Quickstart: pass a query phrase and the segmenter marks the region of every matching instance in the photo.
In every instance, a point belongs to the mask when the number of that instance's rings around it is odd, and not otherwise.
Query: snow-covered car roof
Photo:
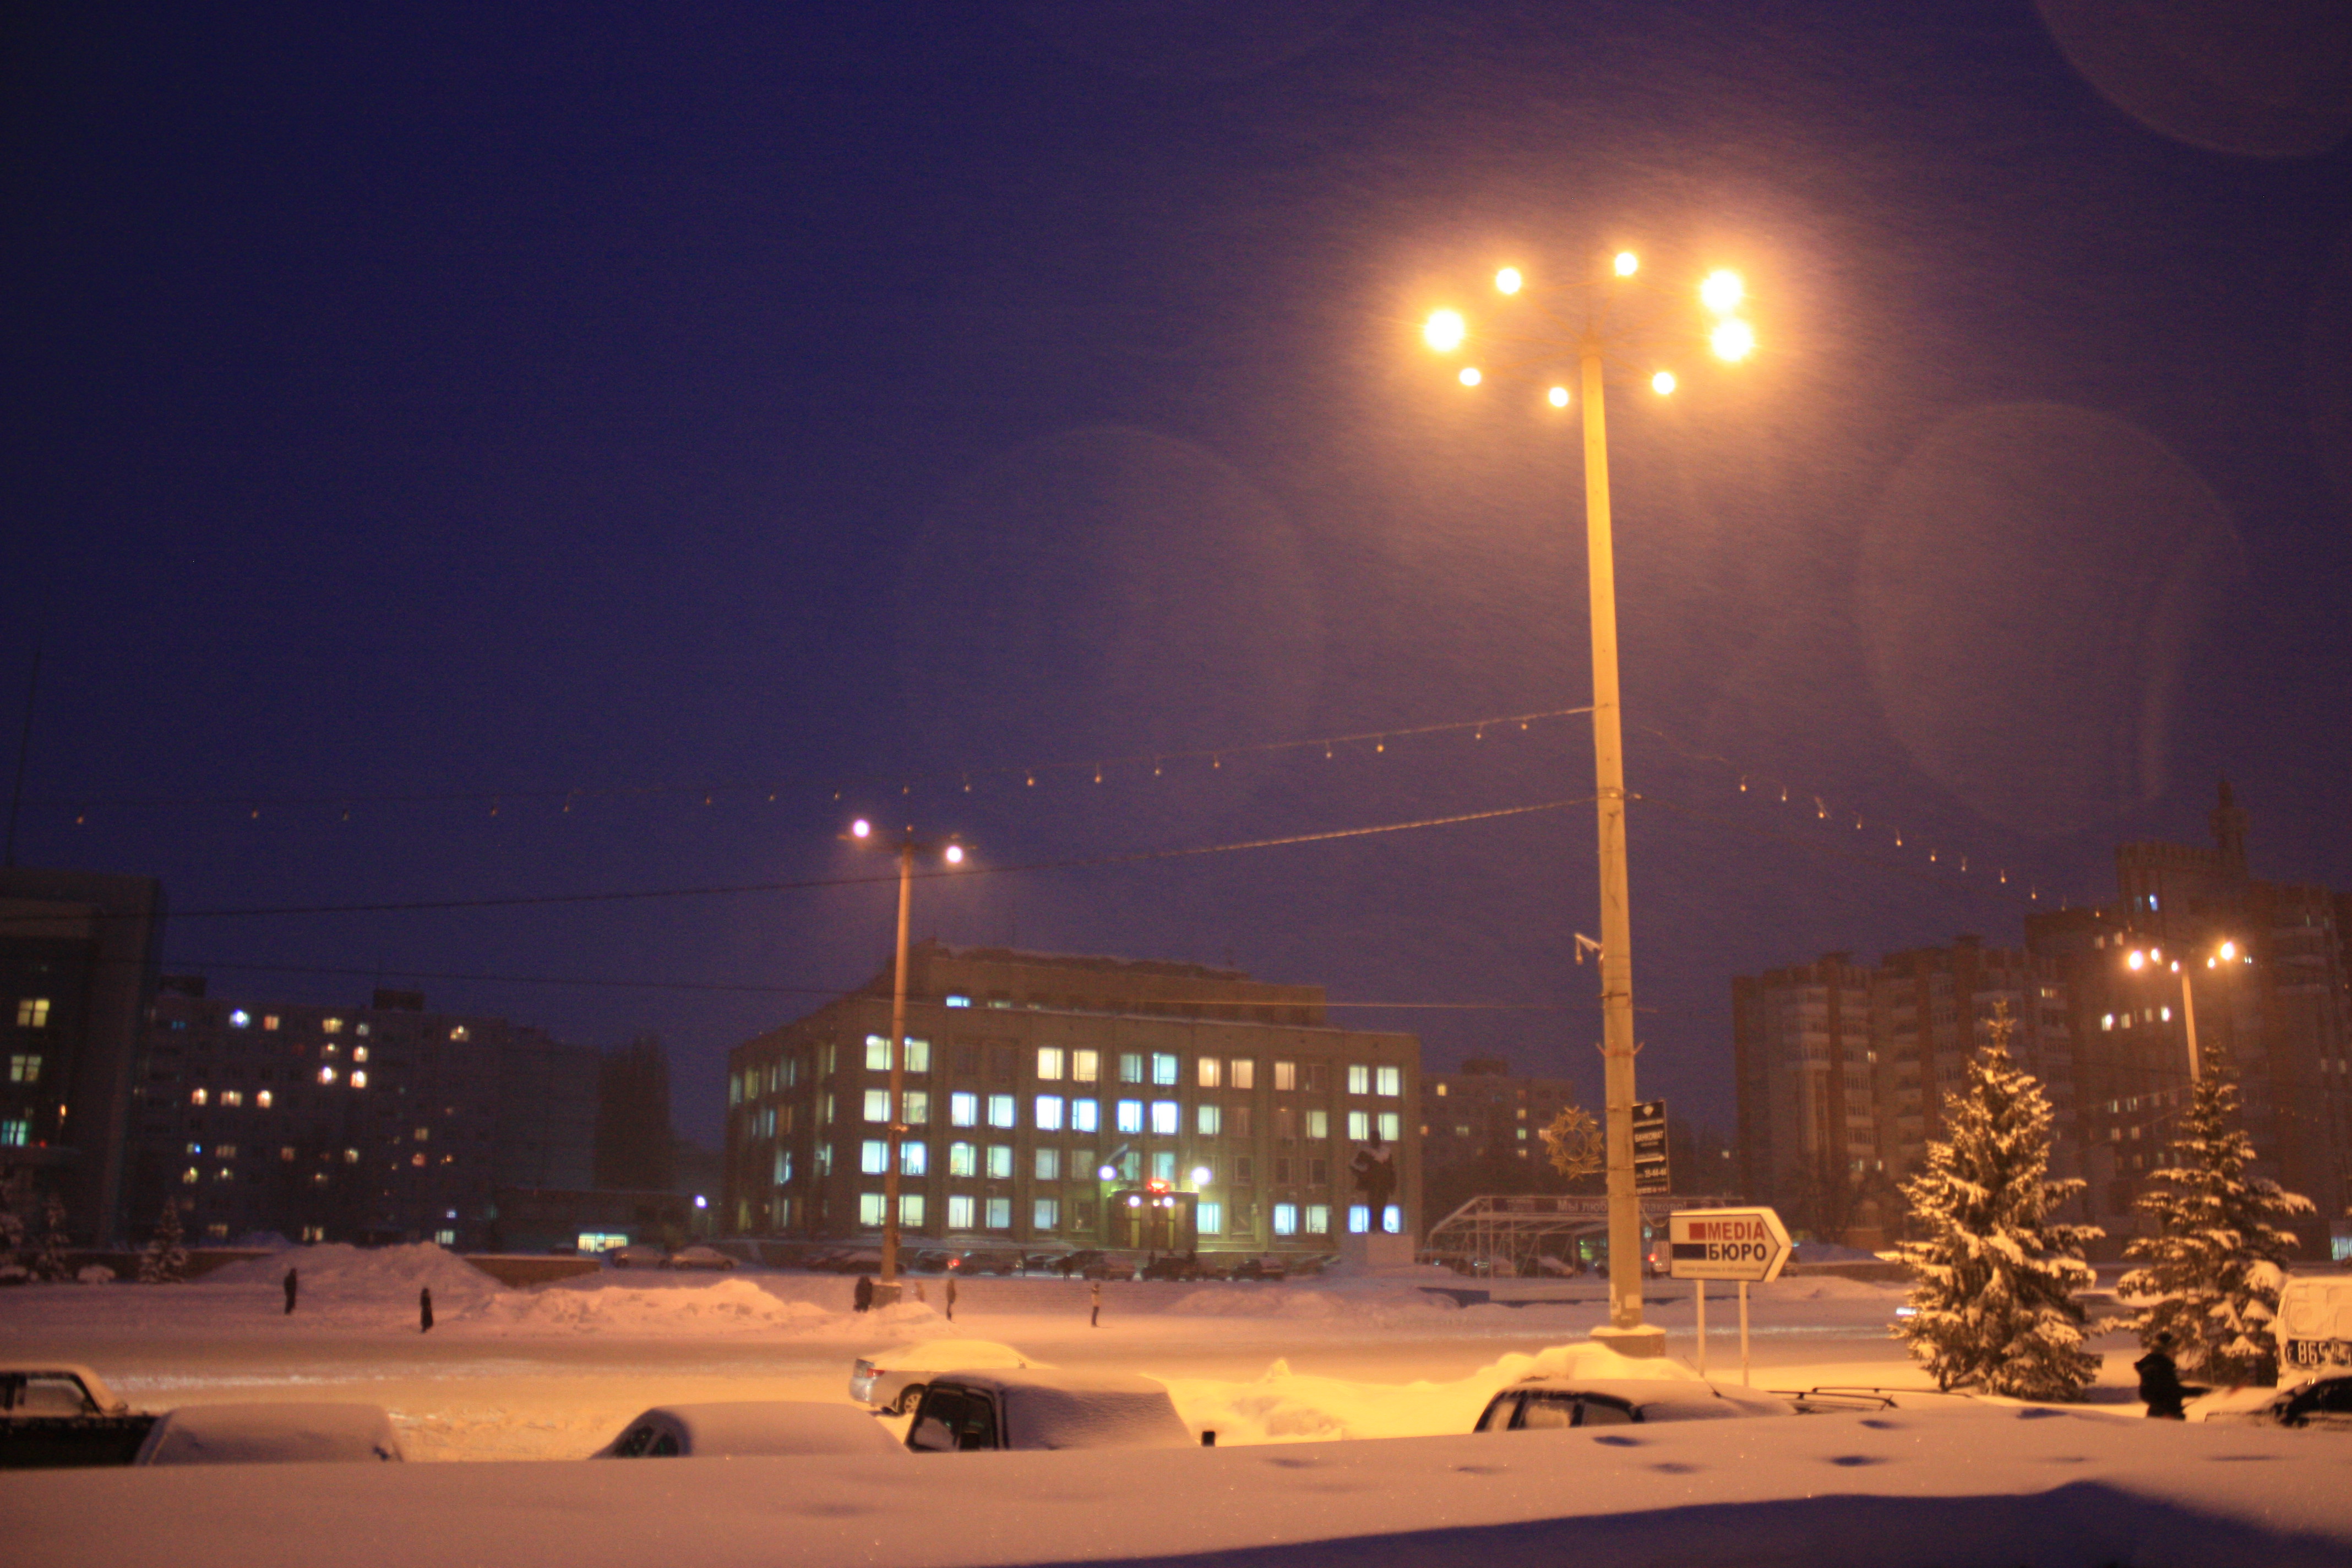
[[[649,1408],[625,1425],[621,1434],[593,1457],[614,1458],[622,1441],[641,1427],[649,1426],[675,1437],[679,1456],[699,1458],[861,1455],[883,1451],[904,1453],[894,1434],[864,1409],[835,1403],[814,1401],[741,1401],[678,1405]]]
[[[1740,1387],[1724,1387],[1694,1379],[1588,1379],[1558,1375],[1541,1375],[1522,1380],[1499,1392],[1505,1394],[1537,1391],[1566,1395],[1591,1394],[1622,1403],[1639,1411],[1644,1420],[1710,1419],[1796,1413],[1787,1400],[1764,1392]]]
[[[859,1357],[879,1370],[971,1371],[1025,1368],[1035,1364],[1013,1347],[999,1342],[975,1340],[941,1339],[898,1345]]]
[[[933,1387],[950,1383],[998,1394],[1004,1409],[1005,1447],[1029,1449],[1166,1447],[1191,1447],[1195,1440],[1161,1384],[1134,1374],[1107,1373],[1066,1373],[1042,1369],[958,1370],[933,1378]]]
[[[359,1403],[285,1402],[188,1405],[166,1413],[152,1427],[132,1462],[137,1465],[383,1461],[403,1461],[404,1455],[387,1413],[381,1406]]]
[[[114,1393],[91,1368],[79,1363],[26,1362],[0,1364],[0,1376],[32,1378],[69,1377],[78,1380],[100,1414],[111,1415],[127,1413],[129,1407],[126,1402]]]

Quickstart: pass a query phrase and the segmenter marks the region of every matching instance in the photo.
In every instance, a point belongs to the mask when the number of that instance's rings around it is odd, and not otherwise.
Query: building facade
[[[1465,1061],[1460,1073],[1425,1075],[1423,1087],[1420,1154],[1425,1189],[1431,1195],[1430,1224],[1445,1217],[1441,1211],[1481,1194],[1563,1190],[1550,1165],[1541,1132],[1564,1109],[1579,1104],[1575,1084],[1566,1079],[1513,1076],[1503,1060],[1475,1058]]]
[[[137,1230],[174,1200],[191,1240],[218,1242],[261,1231],[305,1241],[391,1242],[424,1239],[471,1249],[499,1245],[497,1189],[584,1188],[591,1184],[599,1054],[497,1016],[427,1012],[419,994],[381,991],[365,1009],[211,999],[200,976],[165,981],[143,1033],[141,1078],[136,1089],[127,1224]]]
[[[66,1202],[69,1235],[96,1245],[114,1239],[125,1226],[122,1189],[140,1026],[156,981],[164,910],[162,886],[152,879],[11,868],[0,871],[0,1177]]]
[[[1192,1204],[1202,1251],[1330,1251],[1348,1230],[1406,1232],[1418,1213],[1419,1042],[1408,1035],[1335,1029],[1325,1022],[1321,987],[1268,984],[1233,969],[954,947],[924,942],[910,952],[899,1227],[907,1238],[1073,1248],[1118,1244],[1109,1202],[1119,1192],[1159,1184]],[[864,1237],[882,1227],[889,1148],[890,974],[887,969],[866,986],[730,1052],[722,1224],[737,1236]],[[1360,1152],[1394,1173],[1393,1194],[1384,1205],[1369,1204],[1350,1172]]]

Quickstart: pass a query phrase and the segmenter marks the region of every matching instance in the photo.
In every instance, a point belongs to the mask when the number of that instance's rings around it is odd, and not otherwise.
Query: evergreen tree
[[[1901,1244],[1901,1255],[1917,1277],[1909,1297],[1915,1313],[1894,1331],[1937,1376],[1941,1389],[1968,1384],[2001,1395],[2038,1399],[2074,1399],[2095,1376],[2102,1358],[2083,1349],[2084,1313],[2072,1293],[2093,1280],[2082,1247],[2104,1233],[2095,1226],[2053,1223],[2049,1215],[2084,1184],[2047,1180],[2052,1110],[2038,1081],[2015,1065],[2007,1047],[2013,1026],[2005,1005],[1997,1007],[1989,1040],[1969,1059],[1965,1091],[1944,1101],[1949,1141],[1929,1142],[1924,1169],[1901,1188],[1926,1238]]]
[[[2286,1263],[2298,1239],[2276,1222],[2316,1211],[2311,1200],[2247,1173],[2255,1151],[2240,1123],[2236,1081],[2226,1059],[2210,1059],[2168,1150],[2171,1164],[2155,1171],[2135,1207],[2155,1223],[2156,1235],[2136,1238],[2126,1247],[2126,1257],[2145,1266],[2125,1276],[2119,1289],[2128,1297],[2152,1300],[2131,1321],[2145,1344],[2168,1332],[2179,1365],[2217,1383],[2275,1384],[2278,1373],[2274,1321]]]
[[[26,1240],[32,1190],[29,1171],[19,1168],[0,1180],[0,1264],[15,1263]]]
[[[188,1260],[183,1243],[184,1236],[177,1201],[169,1198],[140,1261],[139,1279],[142,1283],[178,1282],[184,1279]]]
[[[30,1266],[33,1277],[38,1280],[61,1281],[72,1278],[66,1254],[71,1241],[67,1234],[68,1214],[63,1199],[53,1192],[47,1197],[41,1240]]]

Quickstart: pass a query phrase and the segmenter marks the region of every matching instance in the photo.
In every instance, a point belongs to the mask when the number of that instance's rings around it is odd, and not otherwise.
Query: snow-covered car
[[[871,1414],[824,1401],[745,1401],[680,1405],[650,1408],[635,1418],[593,1458],[795,1457],[903,1452],[896,1436]]]
[[[1989,1410],[1972,1394],[1921,1389],[1861,1385],[1819,1385],[1805,1390],[1770,1390],[1771,1395],[1788,1401],[1798,1414],[1851,1414],[1898,1409]]]
[[[1539,1375],[1523,1380],[1494,1394],[1473,1430],[1478,1432],[1560,1429],[1663,1422],[1795,1415],[1797,1409],[1787,1398],[1749,1389],[1686,1379],[1628,1380],[1591,1380]]]
[[[916,1452],[1028,1449],[1169,1447],[1192,1447],[1195,1440],[1161,1384],[1131,1374],[1061,1373],[1043,1370],[961,1372],[936,1376],[927,1386],[907,1435],[906,1447]]]
[[[900,1414],[911,1412],[919,1402],[933,1373],[1024,1369],[1035,1364],[1012,1347],[993,1342],[944,1339],[903,1345],[856,1359],[848,1389],[852,1399],[877,1409]]]
[[[640,1244],[635,1244],[609,1249],[603,1256],[614,1268],[660,1268],[667,1264],[667,1255],[661,1247]]]
[[[696,1245],[685,1247],[670,1254],[662,1259],[659,1267],[674,1269],[688,1269],[731,1270],[738,1267],[738,1259],[706,1246]]]
[[[2352,1432],[2352,1374],[2326,1376],[2274,1391],[2248,1390],[2198,1402],[2189,1411],[2190,1418],[2209,1424],[2262,1426]]]
[[[121,1465],[131,1463],[157,1417],[132,1411],[90,1368],[74,1363],[20,1363],[0,1367],[0,1468],[41,1468]]]
[[[285,1402],[194,1405],[173,1409],[156,1421],[132,1462],[142,1466],[247,1463],[399,1462],[405,1457],[387,1413],[380,1406],[360,1403]]]

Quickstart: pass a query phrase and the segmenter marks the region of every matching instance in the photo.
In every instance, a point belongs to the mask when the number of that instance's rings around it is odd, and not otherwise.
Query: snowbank
[[[781,1300],[750,1281],[730,1278],[692,1291],[610,1285],[588,1289],[548,1289],[532,1292],[504,1292],[467,1310],[459,1321],[467,1325],[497,1330],[625,1333],[736,1333],[766,1330],[804,1331],[832,1322],[835,1315],[811,1302]]]
[[[301,1302],[404,1301],[412,1309],[418,1290],[428,1288],[434,1291],[436,1311],[446,1313],[485,1302],[500,1292],[497,1281],[446,1249],[431,1242],[370,1249],[332,1243],[286,1248],[272,1255],[226,1265],[193,1283],[195,1289],[213,1289],[227,1286],[278,1285],[289,1267],[298,1269]]]

